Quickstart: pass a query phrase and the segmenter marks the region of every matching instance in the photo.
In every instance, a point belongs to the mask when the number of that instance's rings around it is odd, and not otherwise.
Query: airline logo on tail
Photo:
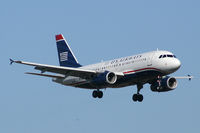
[[[60,60],[61,62],[69,60],[68,59],[68,52],[63,52],[61,53],[60,54]]]
[[[62,34],[58,34],[60,35],[56,35],[56,39],[58,54],[60,66],[69,67],[79,67],[81,66],[78,62],[72,51],[70,47],[65,39]]]

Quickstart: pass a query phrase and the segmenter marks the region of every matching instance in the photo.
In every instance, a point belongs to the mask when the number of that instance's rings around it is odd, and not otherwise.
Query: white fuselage
[[[135,55],[117,59],[112,60],[99,63],[85,66],[81,67],[79,67],[83,69],[94,70],[98,72],[103,72],[108,71],[113,72],[119,75],[123,75],[125,76],[137,74],[137,76],[141,74],[139,73],[150,72],[151,70],[151,73],[146,73],[145,77],[146,78],[142,77],[141,82],[145,83],[149,81],[152,75],[152,73],[156,73],[156,75],[164,76],[172,73],[176,71],[180,68],[181,64],[181,63],[171,52],[165,51],[155,51],[151,52]],[[53,81],[66,85],[77,87],[86,88],[88,87],[81,87],[81,85],[85,84],[89,84],[90,80],[77,77],[69,76],[68,76],[64,79],[55,79],[54,77]],[[106,86],[109,87],[116,88],[130,85],[134,85],[134,79],[127,78],[115,85]]]

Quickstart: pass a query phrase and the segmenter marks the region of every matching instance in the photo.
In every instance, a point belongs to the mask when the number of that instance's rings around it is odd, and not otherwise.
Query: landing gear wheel
[[[140,102],[144,101],[143,100],[143,95],[139,94],[137,96],[138,99],[136,99]]]
[[[102,91],[98,91],[98,98],[102,98],[103,96],[103,92]]]
[[[143,100],[143,95],[139,94],[134,94],[132,98],[134,102],[139,101],[137,102],[142,102]]]
[[[135,103],[137,100],[137,94],[134,94],[132,98]]]
[[[96,91],[97,90],[93,91],[92,95],[93,97],[94,98],[98,98],[96,97],[101,98],[103,97],[103,92],[98,90]]]
[[[140,94],[140,90],[143,88],[143,84],[137,84],[137,94],[134,94],[132,98],[132,99],[135,103],[136,101],[141,102],[143,101],[143,96],[144,95]]]
[[[98,96],[98,92],[97,91],[93,91],[92,96],[94,97],[92,98],[97,98]]]

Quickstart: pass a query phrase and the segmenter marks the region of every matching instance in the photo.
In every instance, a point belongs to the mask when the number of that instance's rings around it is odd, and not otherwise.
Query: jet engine
[[[96,85],[102,85],[105,84],[103,85],[108,84],[112,84],[116,83],[117,79],[117,75],[115,73],[107,71],[105,71],[105,72],[100,74],[96,77],[94,78],[92,83]]]
[[[151,90],[154,92],[164,92],[173,90],[177,87],[178,83],[176,79],[177,78],[167,76],[166,77],[159,79],[152,84],[151,86]]]

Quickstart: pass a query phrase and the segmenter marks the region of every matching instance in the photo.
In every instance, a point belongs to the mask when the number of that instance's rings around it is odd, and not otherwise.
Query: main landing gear
[[[139,93],[140,91],[143,87],[143,85],[137,85],[137,94],[134,94],[132,98],[134,102],[139,101],[137,102],[142,102],[143,100],[143,95]]]
[[[103,92],[98,89],[96,90],[94,90],[92,94],[93,98],[98,98],[96,97],[101,98],[103,97]]]

